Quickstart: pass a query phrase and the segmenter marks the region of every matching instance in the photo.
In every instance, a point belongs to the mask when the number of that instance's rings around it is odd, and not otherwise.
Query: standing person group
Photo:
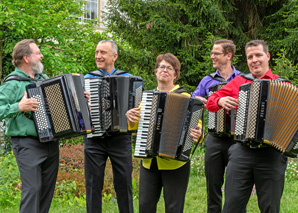
[[[28,99],[25,87],[30,83],[47,78],[42,72],[43,68],[41,61],[43,57],[38,47],[32,39],[25,39],[16,44],[13,51],[13,63],[15,70],[6,79],[0,87],[0,119],[5,119],[6,127],[5,135],[11,136],[12,147],[19,168],[22,184],[20,212],[48,212],[53,195],[57,176],[59,161],[59,145],[57,141],[43,143],[39,142],[32,117],[32,112],[37,111],[38,103],[36,99]],[[287,158],[271,147],[264,145],[257,148],[245,144],[235,143],[232,137],[223,137],[209,133],[206,138],[205,169],[207,184],[207,194],[208,212],[246,212],[246,207],[253,186],[255,183],[258,197],[258,205],[262,212],[279,212],[281,195],[283,191],[285,170],[287,166]],[[251,82],[255,79],[276,79],[280,77],[272,73],[269,67],[270,56],[266,42],[259,40],[254,40],[247,43],[245,48],[247,63],[251,74],[240,74],[231,63],[236,50],[234,43],[230,40],[224,40],[215,41],[211,54],[211,59],[216,72],[204,77],[192,96],[199,98],[205,103],[208,110],[214,112],[222,108],[229,110],[237,108],[239,87],[243,84]],[[118,132],[100,137],[88,138],[84,136],[86,200],[87,206],[87,212],[102,212],[102,194],[106,162],[109,157],[112,164],[114,182],[119,212],[133,213],[132,180],[132,157],[131,134]],[[139,212],[155,212],[162,189],[165,202],[166,212],[183,212],[190,171],[190,162],[164,159],[159,157],[155,157],[147,159],[143,159],[140,168],[139,199]],[[180,63],[177,57],[170,53],[158,55],[154,70],[158,85],[156,90],[171,93],[180,93],[189,97],[190,95],[184,88],[176,84],[180,74]],[[115,42],[108,40],[102,40],[96,46],[95,59],[98,69],[86,75],[85,78],[118,75],[131,75],[127,72],[115,69],[115,62],[118,57],[118,48]],[[130,129],[136,129],[140,115],[140,108],[134,108],[127,111],[126,115]],[[202,135],[202,125],[200,122],[196,129],[191,130],[190,135],[196,143]],[[208,97],[209,87],[221,82],[228,82],[223,88]],[[223,210],[221,189],[224,181],[224,174],[226,166],[225,193],[225,200]]]

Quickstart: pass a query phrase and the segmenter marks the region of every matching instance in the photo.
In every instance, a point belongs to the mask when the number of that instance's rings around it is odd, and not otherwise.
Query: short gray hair
[[[245,47],[245,51],[246,51],[248,47],[253,47],[253,46],[255,47],[259,45],[262,45],[263,46],[263,50],[266,54],[267,53],[269,52],[269,48],[267,43],[263,40],[253,40],[248,42],[247,42]]]
[[[98,44],[98,45],[104,43],[110,43],[112,47],[112,51],[117,54],[118,54],[118,47],[116,43],[114,41],[110,40],[101,40]]]

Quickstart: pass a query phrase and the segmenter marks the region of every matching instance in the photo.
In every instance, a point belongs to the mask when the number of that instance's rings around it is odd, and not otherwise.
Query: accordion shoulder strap
[[[228,82],[226,80],[218,76],[216,76],[216,72],[209,74],[208,76],[215,80],[219,81],[220,82]]]
[[[102,77],[108,76],[99,70],[96,70],[89,73],[90,74],[97,76]],[[111,75],[120,75],[128,73],[128,72],[120,70],[116,69],[118,70],[114,70],[116,71]]]
[[[188,92],[185,88],[181,86],[182,87],[180,87],[175,90],[171,92],[173,93],[177,93],[181,94],[182,93],[186,93],[190,94],[190,92]]]
[[[254,81],[256,78],[257,77],[254,77],[251,73],[245,74],[246,73],[242,73],[238,76],[240,76],[248,80]]]
[[[244,73],[242,74],[238,75],[246,79],[254,81],[256,78],[257,77],[254,77],[251,73],[245,74]],[[292,83],[288,80],[280,77],[275,79],[273,80],[275,81],[279,81]]]
[[[288,80],[280,77],[273,80],[275,81],[279,81],[291,83],[292,82]]]
[[[17,75],[10,75],[5,78],[4,79],[2,83],[4,83],[8,81],[14,80],[21,81],[39,81],[42,79],[35,79],[26,77],[22,77]],[[46,78],[46,77],[43,73],[41,74],[40,74],[45,80]]]

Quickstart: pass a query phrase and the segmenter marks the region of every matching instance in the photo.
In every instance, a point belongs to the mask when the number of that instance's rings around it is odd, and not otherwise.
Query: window
[[[83,23],[85,20],[98,19],[98,0],[87,0],[86,3],[84,10],[85,10],[85,13],[83,17],[81,17]]]

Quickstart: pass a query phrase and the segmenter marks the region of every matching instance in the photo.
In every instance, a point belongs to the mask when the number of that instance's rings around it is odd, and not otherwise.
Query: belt
[[[269,145],[264,143],[253,141],[247,141],[243,142],[237,142],[244,146],[248,147],[252,149],[265,148],[271,147]]]

